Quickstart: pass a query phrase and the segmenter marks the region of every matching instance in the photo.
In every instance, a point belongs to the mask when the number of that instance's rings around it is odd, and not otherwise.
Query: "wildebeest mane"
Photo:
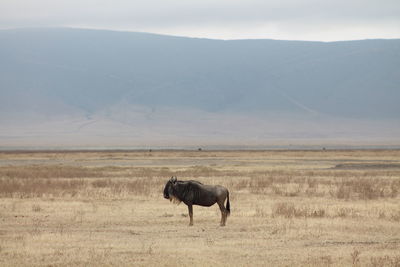
[[[173,188],[174,197],[176,198],[180,201],[184,201],[188,199],[188,198],[192,198],[192,199],[197,195],[199,190],[198,186],[195,185],[198,184],[202,184],[196,181],[188,180],[190,181],[177,181]]]

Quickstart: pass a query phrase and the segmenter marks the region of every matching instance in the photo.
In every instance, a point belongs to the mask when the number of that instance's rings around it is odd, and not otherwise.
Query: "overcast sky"
[[[226,39],[260,38],[294,40],[318,40],[323,41],[346,40],[373,38],[400,38],[400,0],[0,0],[0,28],[33,27],[56,27],[61,26],[148,32],[184,36]]]

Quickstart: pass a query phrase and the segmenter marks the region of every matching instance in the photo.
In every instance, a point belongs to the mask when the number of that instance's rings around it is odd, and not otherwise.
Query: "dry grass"
[[[313,208],[307,205],[299,206],[301,207],[296,207],[294,203],[288,202],[279,202],[281,203],[277,203],[273,206],[272,217],[278,216],[282,216],[286,218],[301,217],[312,217],[310,218],[324,217],[325,215],[325,209],[321,208],[322,207],[314,208]]]
[[[344,266],[399,266],[400,262],[400,150],[370,151],[140,151],[0,153],[0,266],[42,265],[67,266],[129,265],[150,266],[203,265],[240,266]],[[218,227],[220,213],[218,208],[194,208],[194,226],[189,228],[186,205],[172,205],[161,196],[164,185],[172,174],[182,179],[195,179],[205,183],[225,185],[230,191],[232,213],[225,228]]]
[[[78,178],[97,177],[102,175],[100,170],[88,168],[77,166],[49,165],[29,165],[25,166],[20,166],[17,168],[14,166],[2,166],[0,169],[0,177],[5,178],[33,179],[40,178],[49,178],[53,179],[58,178]]]

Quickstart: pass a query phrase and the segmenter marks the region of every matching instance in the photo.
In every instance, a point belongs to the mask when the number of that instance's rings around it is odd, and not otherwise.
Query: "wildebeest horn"
[[[170,180],[173,184],[174,183],[177,181],[177,178],[174,176],[172,176]]]

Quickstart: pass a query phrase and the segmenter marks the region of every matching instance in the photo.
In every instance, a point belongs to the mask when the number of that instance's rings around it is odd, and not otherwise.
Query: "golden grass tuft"
[[[373,267],[389,266],[390,267],[399,267],[400,265],[400,255],[396,256],[392,256],[387,255],[383,256],[380,256],[370,257],[370,265]]]
[[[318,207],[320,208],[313,208],[307,205],[297,206],[293,203],[289,202],[281,202],[274,204],[272,208],[272,217],[281,216],[286,217],[284,218],[303,217],[308,217],[317,218],[324,217],[325,215],[325,209]]]

